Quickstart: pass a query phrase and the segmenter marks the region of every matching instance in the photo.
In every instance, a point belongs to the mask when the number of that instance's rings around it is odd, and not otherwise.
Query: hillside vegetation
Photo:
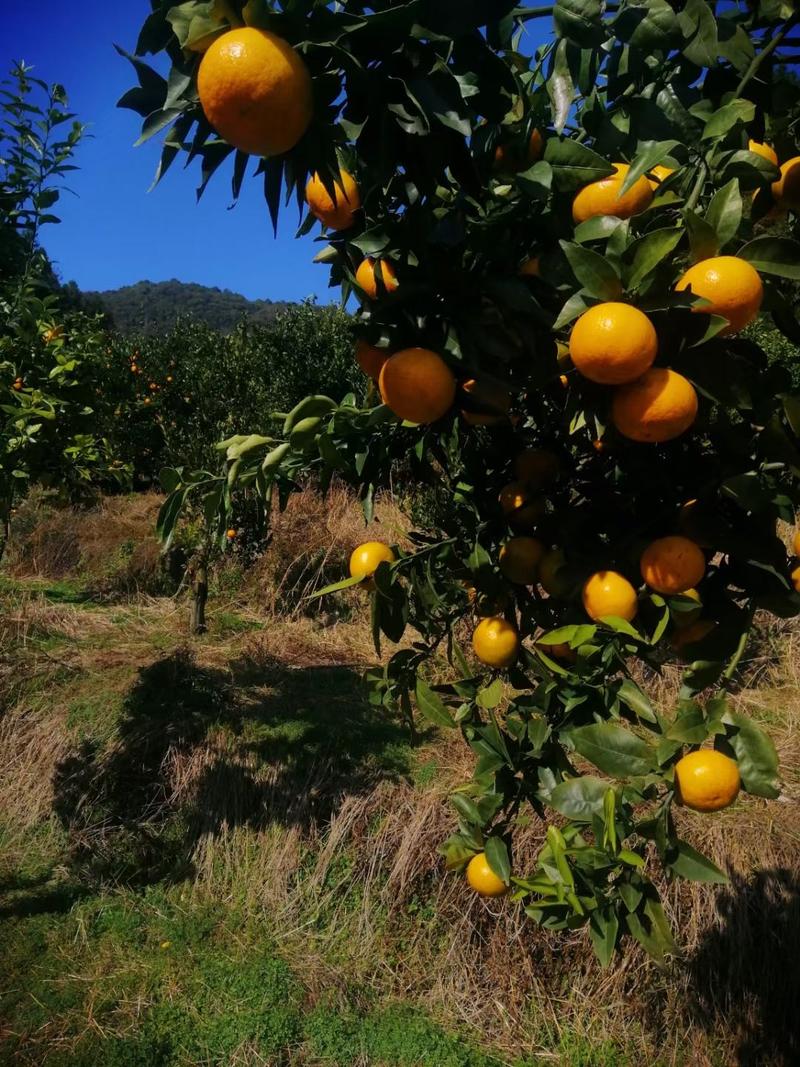
[[[171,279],[163,282],[143,281],[116,289],[96,292],[88,291],[82,295],[90,308],[100,308],[110,316],[117,330],[125,334],[134,333],[153,335],[169,331],[180,318],[189,316],[223,333],[230,333],[246,316],[253,324],[270,325],[279,313],[290,305],[285,302],[268,300],[250,300],[233,291]]]

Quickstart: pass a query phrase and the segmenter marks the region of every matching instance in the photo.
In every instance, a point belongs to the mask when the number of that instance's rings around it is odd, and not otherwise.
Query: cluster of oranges
[[[641,309],[620,300],[610,300],[587,309],[573,324],[568,340],[558,342],[559,372],[571,364],[578,376],[607,389],[612,423],[620,436],[643,445],[671,441],[690,429],[698,415],[698,398],[691,381],[667,365],[656,365],[661,350],[654,322]],[[296,146],[313,118],[312,80],[304,61],[289,44],[271,32],[245,27],[210,35],[191,47],[205,53],[199,67],[198,92],[207,119],[222,138],[242,151],[262,156],[280,155]],[[506,385],[490,378],[457,378],[447,361],[437,352],[418,346],[391,351],[360,339],[354,356],[363,372],[376,382],[382,400],[399,419],[418,425],[434,424],[458,405],[468,426],[493,426],[511,419],[512,397]],[[559,474],[559,459],[540,449],[527,448],[515,458],[515,479],[500,490],[498,508],[511,532],[498,552],[497,569],[511,586],[540,586],[542,596],[557,599],[571,595],[563,550],[534,536],[546,508],[543,491]],[[670,533],[651,542],[639,556],[640,584],[653,593],[682,600],[672,643],[679,649],[703,638],[714,624],[701,618],[702,602],[697,587],[706,574],[706,546],[685,535]],[[677,282],[674,290],[693,296],[692,312],[724,318],[723,336],[739,333],[759,315],[764,291],[758,272],[743,258],[723,254],[694,263]],[[573,198],[572,217],[576,226],[603,215],[627,220],[648,209],[663,185],[668,188],[676,171],[657,165],[622,191],[631,166],[618,161],[610,177],[585,185]],[[740,785],[737,764],[721,752],[705,749],[685,755],[675,766],[675,791],[687,806],[703,811],[717,810],[735,800]],[[353,227],[363,202],[356,178],[342,168],[334,179],[313,172],[305,188],[308,210],[328,229],[342,233]],[[582,606],[589,620],[634,620],[639,608],[639,592],[629,578],[615,571],[601,570],[586,576],[581,592]],[[474,595],[478,617],[472,640],[476,658],[493,670],[511,667],[520,655],[522,636],[501,602],[487,613]],[[391,258],[364,257],[352,276],[364,302],[391,297],[403,283]],[[498,144],[492,164],[497,175],[514,174],[534,164],[544,153],[544,136],[534,129],[524,145]],[[370,586],[379,566],[397,561],[392,547],[373,540],[357,547],[350,558],[350,577]],[[800,209],[800,156],[785,162],[770,189],[774,210]],[[497,897],[508,889],[481,852],[467,867],[468,883],[480,894]],[[530,254],[518,269],[524,278],[541,279],[541,255]],[[541,645],[540,652],[573,660],[577,651],[567,645]],[[772,147],[751,141],[749,150],[779,164]],[[800,563],[791,577],[800,591]],[[598,440],[594,446],[601,455],[606,447]],[[561,384],[569,388],[569,379],[561,373]]]

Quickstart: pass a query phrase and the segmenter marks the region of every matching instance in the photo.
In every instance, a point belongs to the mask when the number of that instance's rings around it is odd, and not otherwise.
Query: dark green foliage
[[[82,304],[102,309],[122,334],[158,335],[171,331],[181,319],[190,318],[223,333],[232,333],[245,316],[254,325],[268,326],[288,306],[285,302],[266,300],[249,300],[233,291],[173,280],[161,282],[143,281],[114,290],[80,293]]]

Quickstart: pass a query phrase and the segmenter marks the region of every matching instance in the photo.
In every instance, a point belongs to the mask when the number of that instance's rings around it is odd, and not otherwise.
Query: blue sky
[[[313,295],[327,303],[337,296],[327,288],[328,268],[310,262],[318,249],[311,236],[295,242],[296,208],[290,208],[284,215],[277,240],[273,236],[259,182],[246,183],[237,206],[231,211],[230,177],[222,167],[197,205],[194,192],[199,182],[199,163],[184,171],[178,159],[159,187],[148,193],[159,157],[160,137],[134,150],[141,120],[134,112],[116,109],[116,100],[137,81],[131,65],[112,48],[115,42],[132,51],[141,24],[151,8],[146,0],[83,0],[75,5],[59,0],[40,0],[35,5],[2,0],[3,32],[0,36],[0,70],[5,74],[14,60],[25,60],[42,80],[64,84],[73,110],[89,125],[92,137],[81,145],[77,159],[80,169],[69,177],[76,196],[65,194],[57,210],[64,222],[45,229],[42,239],[63,280],[74,280],[85,290],[113,288],[145,279],[156,281],[172,278],[231,289],[252,298],[296,300]]]

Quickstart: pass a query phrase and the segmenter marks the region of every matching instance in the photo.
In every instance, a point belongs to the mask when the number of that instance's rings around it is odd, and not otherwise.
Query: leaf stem
[[[736,89],[735,97],[741,96],[746,86],[757,73],[764,60],[770,56],[778,47],[783,40],[800,20],[800,14],[796,14],[787,20],[782,28],[769,42],[759,54],[754,57]]]
[[[708,175],[708,166],[705,158],[701,163],[697,178],[685,205],[685,210],[693,210],[696,206],[698,202]]]

